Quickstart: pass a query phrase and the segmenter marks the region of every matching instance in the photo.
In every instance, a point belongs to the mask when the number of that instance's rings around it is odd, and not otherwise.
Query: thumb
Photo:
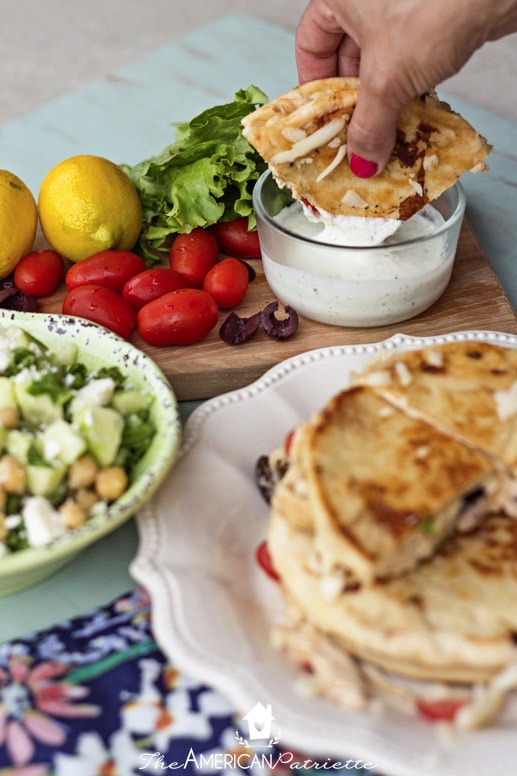
[[[395,142],[398,115],[401,108],[390,105],[384,100],[360,88],[357,103],[347,131],[347,151],[351,169],[356,176],[363,178],[371,177],[382,171],[388,162]]]

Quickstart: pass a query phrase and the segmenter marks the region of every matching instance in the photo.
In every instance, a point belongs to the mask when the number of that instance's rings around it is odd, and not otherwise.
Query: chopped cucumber
[[[117,410],[109,407],[95,406],[85,406],[77,413],[76,420],[80,431],[86,440],[90,451],[101,466],[110,466],[116,458],[120,445],[124,428],[124,418]]]
[[[34,442],[34,437],[29,433],[21,431],[17,429],[14,429],[8,432],[5,445],[7,453],[23,464],[27,464],[29,450]]]
[[[72,366],[76,361],[78,349],[76,343],[63,343],[60,348],[51,350],[48,355],[51,362],[59,365]]]
[[[71,464],[87,450],[87,443],[83,435],[78,432],[71,424],[64,420],[58,419],[45,428],[40,437],[44,458],[50,461],[56,460],[64,464]]]
[[[63,417],[63,406],[54,402],[48,393],[44,393],[37,395],[32,395],[28,389],[32,383],[28,382],[19,382],[15,381],[14,386],[15,394],[19,409],[24,420],[31,426],[39,426],[48,424]]]
[[[62,465],[57,467],[45,466],[27,465],[27,482],[29,492],[33,495],[48,496],[58,487],[66,473],[67,469],[66,465]]]
[[[12,381],[8,377],[4,376],[0,376],[0,407],[17,408],[15,393]]]
[[[119,391],[116,391],[111,402],[112,407],[125,416],[138,412],[149,407],[153,401],[153,397],[148,394],[144,394],[134,390]]]

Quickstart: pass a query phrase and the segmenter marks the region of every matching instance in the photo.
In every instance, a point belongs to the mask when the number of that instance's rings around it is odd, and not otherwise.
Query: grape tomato
[[[159,346],[184,345],[193,344],[206,336],[214,327],[218,321],[219,311],[214,299],[205,290],[194,288],[185,288],[169,292],[143,306],[137,313],[138,330],[141,337],[148,344]]]
[[[205,277],[203,284],[203,289],[212,295],[217,304],[220,309],[225,309],[234,307],[239,304],[245,297],[249,283],[247,267],[240,260],[233,258],[227,258],[218,262],[210,269]]]
[[[242,259],[261,258],[261,252],[259,239],[257,230],[248,230],[248,218],[243,216],[229,221],[220,221],[209,228],[211,232],[215,237],[220,251],[224,254]]]
[[[71,266],[66,274],[65,281],[68,291],[83,285],[98,285],[120,292],[125,282],[132,277],[146,268],[144,260],[136,254],[129,251],[114,249],[110,249],[95,254]]]
[[[18,290],[36,297],[48,296],[54,292],[61,282],[64,274],[64,260],[59,253],[51,249],[46,249],[29,253],[19,261],[15,269],[13,279],[15,285]]]
[[[136,313],[124,299],[114,290],[101,286],[91,284],[79,286],[69,291],[63,302],[62,309],[63,314],[85,318],[109,329],[125,339],[129,339],[136,329],[137,320]]]
[[[170,269],[174,270],[187,279],[193,287],[202,288],[204,279],[208,271],[217,261],[219,254],[218,242],[208,230],[198,227],[188,233],[180,234],[175,238],[170,250]]]
[[[154,267],[139,273],[128,280],[126,282],[122,288],[122,296],[134,309],[138,310],[146,304],[169,292],[182,288],[190,287],[190,282],[176,271],[163,267]]]

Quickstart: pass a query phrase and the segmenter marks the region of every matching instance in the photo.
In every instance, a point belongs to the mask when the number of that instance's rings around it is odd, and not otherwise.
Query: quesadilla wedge
[[[314,81],[298,86],[249,114],[243,120],[243,135],[265,160],[279,186],[289,188],[294,198],[330,215],[337,215],[406,220],[453,185],[465,171],[486,169],[485,159],[492,147],[457,113],[433,94],[427,94],[410,101],[400,112],[395,146],[387,167],[377,176],[362,181],[353,174],[347,160],[347,129],[356,104],[359,91],[359,78],[334,77]]]
[[[403,574],[431,556],[453,531],[472,528],[488,509],[496,508],[503,484],[511,478],[508,471],[480,452],[472,449],[423,420],[409,415],[387,401],[368,386],[356,386],[338,393],[306,424],[299,429],[293,442],[293,459],[288,473],[274,491],[271,510],[286,514],[295,527],[314,530],[314,545],[327,571],[338,570],[345,575],[347,585],[358,585]],[[312,527],[307,515],[312,515]]]
[[[379,394],[406,412],[424,419],[471,446],[503,462],[517,472],[517,350],[485,342],[466,341],[441,344],[388,356],[383,354],[368,366],[361,375],[355,376],[355,382],[369,385]]]

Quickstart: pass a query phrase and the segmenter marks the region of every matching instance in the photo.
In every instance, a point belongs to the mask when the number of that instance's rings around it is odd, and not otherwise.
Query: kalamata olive
[[[298,315],[294,309],[289,306],[284,306],[285,317],[278,317],[277,313],[279,306],[278,300],[266,306],[262,312],[261,317],[262,326],[268,335],[277,339],[285,339],[293,335],[298,330],[299,319]]]
[[[238,260],[246,267],[248,274],[248,280],[250,284],[256,277],[256,271],[254,267],[247,262],[242,259]]]
[[[242,343],[249,339],[257,330],[261,321],[261,314],[260,312],[246,318],[241,317],[232,311],[222,324],[219,331],[219,335],[222,340],[231,345],[237,345]]]
[[[270,505],[275,487],[286,473],[289,467],[289,460],[286,458],[277,459],[273,465],[269,456],[265,455],[260,455],[256,462],[255,469],[255,480],[258,488],[265,501]]]
[[[0,291],[0,307],[2,308],[25,312],[35,312],[38,308],[36,299],[33,295],[20,291],[9,282],[4,282]]]

